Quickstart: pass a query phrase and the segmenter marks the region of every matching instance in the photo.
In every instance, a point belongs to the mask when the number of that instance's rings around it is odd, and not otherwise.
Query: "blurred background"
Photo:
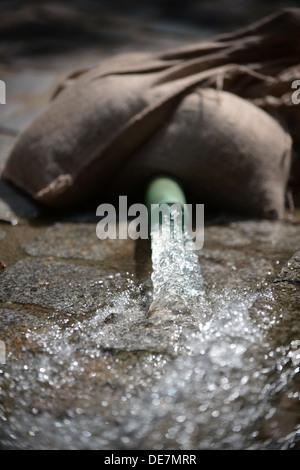
[[[300,1],[258,0],[151,0],[90,0],[40,1],[9,0],[0,2],[1,9],[0,22],[0,56],[2,60],[9,61],[17,57],[26,57],[34,55],[42,55],[84,48],[88,46],[100,47],[105,51],[113,52],[137,46],[141,49],[149,49],[153,50],[172,45],[172,41],[183,41],[210,36],[221,31],[229,31],[247,24],[282,7],[299,6]]]
[[[132,51],[154,51],[181,46],[244,26],[283,7],[300,6],[300,1],[254,0],[153,0],[149,1],[127,0],[104,0],[40,1],[9,0],[0,2],[0,79],[6,82],[6,104],[0,106],[0,170],[16,137],[47,103],[59,80],[74,69],[93,65],[112,55]]]

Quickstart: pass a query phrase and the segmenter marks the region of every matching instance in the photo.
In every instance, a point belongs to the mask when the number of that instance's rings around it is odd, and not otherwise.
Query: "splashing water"
[[[8,352],[7,365],[0,370],[0,440],[2,448],[69,449],[242,449],[292,448],[299,437],[299,427],[285,438],[272,439],[261,435],[262,421],[271,418],[275,411],[273,403],[278,394],[288,387],[299,369],[299,356],[293,354],[293,341],[288,340],[283,344],[272,329],[283,330],[288,339],[291,331],[299,331],[298,320],[282,325],[270,307],[274,302],[271,291],[260,310],[251,310],[260,294],[251,292],[247,287],[239,289],[226,288],[204,295],[205,281],[202,277],[197,255],[192,248],[188,235],[173,227],[172,238],[164,231],[152,233],[153,293],[147,292],[133,273],[114,274],[102,279],[105,294],[96,310],[78,318],[71,314],[59,315],[55,312],[43,319],[43,324],[26,329],[25,357],[15,360],[12,351]]]
[[[151,308],[171,307],[176,305],[177,309],[181,304],[187,308],[197,299],[202,299],[204,294],[203,280],[198,259],[193,246],[193,242],[187,230],[182,227],[182,213],[180,208],[174,206],[169,214],[162,214],[163,219],[161,224],[152,228],[151,235],[152,257],[153,275],[152,273],[153,291],[153,302]]]
[[[153,301],[150,310],[159,310],[163,316],[165,307],[178,310],[178,305],[183,306],[181,313],[189,316],[190,326],[197,325],[197,332],[189,330],[181,338],[185,343],[187,355],[180,355],[162,379],[152,390],[149,406],[145,417],[145,401],[138,411],[139,415],[143,417],[144,428],[138,430],[144,445],[160,449],[164,448],[165,444],[161,444],[162,434],[155,423],[155,418],[159,417],[159,426],[164,427],[165,435],[171,447],[180,444],[182,448],[224,449],[260,448],[256,441],[260,434],[258,423],[267,413],[270,417],[275,410],[269,404],[277,393],[284,388],[298,370],[298,367],[287,369],[290,347],[278,346],[273,349],[266,333],[273,324],[263,316],[256,321],[250,317],[249,309],[260,296],[251,292],[246,288],[241,293],[226,289],[213,295],[210,299],[205,299],[204,284],[198,259],[188,233],[183,233],[178,222],[171,232],[166,218],[164,227],[156,228],[151,232],[153,272]],[[299,425],[288,439],[280,441],[283,449],[299,438]],[[130,442],[137,443],[135,435]],[[178,214],[173,214],[175,222]]]

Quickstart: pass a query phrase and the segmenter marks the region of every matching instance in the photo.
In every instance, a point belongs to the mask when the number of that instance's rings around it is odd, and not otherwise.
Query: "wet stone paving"
[[[0,183],[0,449],[299,449],[300,421],[300,226],[297,212],[281,221],[250,220],[223,213],[206,216],[204,246],[197,253],[204,282],[205,296],[192,303],[187,310],[175,307],[152,312],[151,249],[149,240],[98,240],[96,233],[96,205],[70,213],[54,213],[41,207],[1,178]],[[136,47],[146,50],[199,39],[200,33],[186,27],[180,35],[172,34],[165,23],[154,22],[130,36],[125,46],[123,36],[112,41],[105,48],[98,44],[62,54],[19,56],[16,43],[12,60],[0,62],[0,78],[7,82],[7,104],[0,107],[0,166],[4,163],[17,136],[44,106],[60,78],[75,67],[90,65],[110,54]]]

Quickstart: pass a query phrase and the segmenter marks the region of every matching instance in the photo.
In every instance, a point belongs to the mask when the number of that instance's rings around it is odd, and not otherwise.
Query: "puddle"
[[[299,442],[299,396],[297,385],[300,364],[298,343],[300,338],[299,315],[299,256],[295,255],[279,272],[268,275],[264,265],[252,282],[231,282],[241,269],[253,274],[254,258],[247,266],[245,253],[231,257],[232,245],[222,258],[222,247],[207,248],[198,259],[194,251],[186,251],[181,241],[176,248],[174,242],[153,254],[153,289],[138,274],[142,269],[137,258],[137,268],[112,272],[97,265],[97,260],[88,266],[76,261],[27,257],[6,268],[1,277],[1,339],[6,345],[6,362],[0,365],[0,445],[2,449],[293,449]],[[286,404],[293,389],[293,420],[282,428],[284,419],[277,419],[281,401]],[[215,272],[210,267],[213,263],[225,277],[216,289]],[[128,253],[120,262],[128,261]]]

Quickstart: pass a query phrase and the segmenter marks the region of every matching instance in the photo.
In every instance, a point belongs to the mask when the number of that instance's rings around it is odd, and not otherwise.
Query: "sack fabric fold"
[[[154,53],[132,53],[114,57],[88,69],[75,71],[59,85],[48,105],[20,136],[7,160],[3,176],[44,204],[55,207],[74,205],[96,197],[99,203],[119,194],[140,195],[149,179],[157,174],[168,174],[179,179],[190,198],[201,203],[207,203],[255,216],[271,218],[282,217],[287,183],[300,188],[300,106],[292,102],[293,80],[300,79],[300,8],[287,8],[279,11],[245,28],[178,49]]]

